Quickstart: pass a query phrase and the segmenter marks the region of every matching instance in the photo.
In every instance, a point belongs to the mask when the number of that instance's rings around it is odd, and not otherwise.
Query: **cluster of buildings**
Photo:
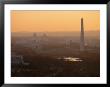
[[[48,36],[44,33],[41,37],[37,36],[36,32],[35,34],[34,32],[32,37],[25,38],[27,37],[18,38],[17,41],[16,39],[14,43],[18,45],[21,45],[26,47],[30,47],[34,49],[40,50],[42,47],[42,45],[47,43],[48,44],[49,43]],[[84,51],[85,49],[85,45],[86,45],[88,44],[85,44],[84,35],[84,25],[83,18],[81,18],[81,25],[80,36],[80,40],[79,44],[80,46],[79,47],[80,51]],[[23,56],[21,55],[12,55],[12,63],[15,64],[25,64],[23,65],[27,64],[23,61]],[[70,40],[69,41],[68,40],[65,46],[65,47],[69,45],[69,46],[74,43],[72,42],[74,41]]]
[[[36,48],[37,49],[41,49],[44,44],[47,44],[52,43],[52,38],[50,41],[47,35],[45,33],[41,36],[40,37],[36,35],[38,34],[35,33],[34,32],[32,37],[28,37],[16,38],[15,42],[13,43],[17,45],[21,45],[25,47],[30,47],[34,49]],[[81,26],[80,39],[80,43],[79,41],[80,45],[80,51],[83,51],[85,48],[84,34],[84,29],[83,18],[81,18]],[[65,43],[65,47],[67,47],[73,44],[73,40],[72,39],[68,40],[69,39],[65,39],[63,40],[56,40],[56,43]]]

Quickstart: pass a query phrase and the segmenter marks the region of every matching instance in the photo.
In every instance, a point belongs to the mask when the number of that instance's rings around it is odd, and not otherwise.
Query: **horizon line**
[[[81,32],[79,31],[11,31],[12,33],[16,33],[19,32],[17,33],[22,32],[31,32],[29,33],[36,32],[50,32],[48,33],[57,32]],[[98,31],[99,32],[101,30],[88,30],[83,32],[89,32]]]

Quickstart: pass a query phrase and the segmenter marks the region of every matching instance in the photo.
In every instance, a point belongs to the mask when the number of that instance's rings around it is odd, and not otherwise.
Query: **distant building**
[[[35,33],[33,33],[33,37],[35,37],[36,39],[37,35],[36,33]]]
[[[15,65],[29,65],[29,63],[24,62],[23,57],[22,55],[14,55],[16,54],[12,55],[11,59],[11,63]]]
[[[81,27],[80,40],[80,51],[84,51],[85,47],[84,44],[85,46],[84,37],[84,29],[83,18],[81,18]]]
[[[46,33],[45,32],[42,36],[42,41],[45,43],[47,43],[48,39],[48,37]]]

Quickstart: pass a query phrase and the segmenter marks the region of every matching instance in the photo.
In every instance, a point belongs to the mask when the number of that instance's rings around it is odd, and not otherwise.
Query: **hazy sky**
[[[80,20],[83,16],[84,22],[84,27],[85,31],[92,31],[96,30],[95,31],[100,29],[100,11],[11,11],[11,26],[12,32],[19,32],[23,31],[24,33],[24,31],[31,32],[46,32],[63,31],[80,31]]]

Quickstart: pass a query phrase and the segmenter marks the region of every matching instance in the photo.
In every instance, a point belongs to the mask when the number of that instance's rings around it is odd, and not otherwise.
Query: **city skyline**
[[[85,28],[85,31],[99,31],[100,29],[100,11],[13,11],[15,10],[11,11],[11,26],[12,32],[24,32],[22,31],[31,32],[71,32],[80,31],[80,19],[83,18],[85,22],[84,24]]]
[[[25,14],[24,10],[22,14],[21,10],[19,14],[19,12],[15,12],[11,15],[12,17],[12,27],[11,25],[12,29],[11,50],[11,76],[14,77],[23,77],[21,76],[32,77],[99,77],[100,75],[100,43],[99,28],[100,22],[97,22],[96,19],[99,20],[100,16],[99,18],[98,12],[94,12],[88,11],[87,12],[83,11],[68,11],[70,12],[64,11],[52,11],[53,13],[49,11],[41,11],[41,13],[33,11],[31,12],[26,12]],[[86,32],[85,34],[85,31],[99,31],[97,32]],[[22,29],[22,31],[26,31],[28,32],[24,32],[18,33]],[[13,33],[13,31],[17,32],[17,33]],[[42,32],[40,33],[35,33],[37,32]],[[33,17],[32,15],[33,12]],[[76,16],[74,15],[77,14]],[[99,29],[94,29],[97,28]],[[48,31],[49,33],[46,32]],[[29,33],[32,32],[34,33]]]

